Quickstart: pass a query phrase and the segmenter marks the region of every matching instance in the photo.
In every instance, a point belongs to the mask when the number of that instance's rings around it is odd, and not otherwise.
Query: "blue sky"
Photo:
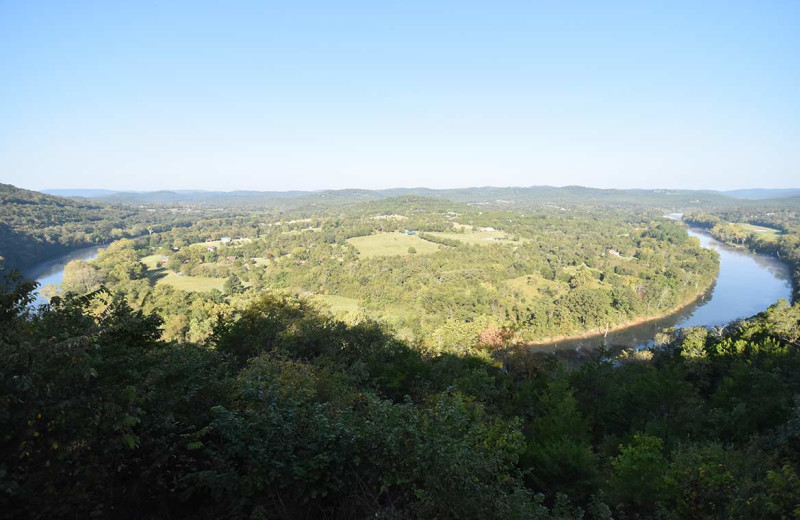
[[[733,189],[737,187],[800,187],[800,7],[799,1],[583,2],[540,1],[266,2],[0,1],[0,181],[32,189],[57,188],[271,190],[349,188],[566,185]]]

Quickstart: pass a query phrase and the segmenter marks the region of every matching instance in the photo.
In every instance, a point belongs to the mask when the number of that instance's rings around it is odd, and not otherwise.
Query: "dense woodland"
[[[797,518],[800,514],[800,306],[781,301],[759,316],[719,329],[664,330],[652,351],[594,351],[579,364],[564,364],[554,355],[533,355],[519,345],[545,338],[597,330],[668,312],[700,295],[714,279],[718,259],[662,214],[687,207],[636,203],[604,193],[596,202],[469,202],[403,194],[348,203],[286,205],[230,210],[171,206],[130,208],[129,225],[152,218],[151,229],[121,235],[92,262],[70,262],[61,289],[50,288],[51,304],[31,309],[33,283],[5,270],[0,295],[0,509],[11,518],[425,518],[642,519]],[[797,215],[789,202],[757,201],[738,211],[725,202],[696,210],[686,218],[728,242],[779,255],[797,267]],[[42,228],[23,213],[9,228],[39,237]],[[697,195],[681,193],[691,208]]]
[[[800,309],[783,303],[719,336],[699,327],[666,339],[660,349],[613,362],[601,351],[575,371],[565,371],[552,356],[534,357],[520,351],[475,347],[458,355],[424,355],[368,320],[350,326],[320,313],[307,301],[265,293],[216,328],[205,343],[163,341],[158,317],[135,310],[124,300],[101,291],[79,298],[57,299],[34,315],[24,307],[32,286],[6,279],[0,310],[0,363],[2,367],[0,506],[9,518],[106,517],[141,518],[795,518],[800,500],[800,404],[798,397]]]

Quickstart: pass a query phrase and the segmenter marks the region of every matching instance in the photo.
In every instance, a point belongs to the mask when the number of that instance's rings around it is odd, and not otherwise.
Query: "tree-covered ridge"
[[[362,312],[391,324],[399,336],[439,351],[461,346],[468,337],[476,341],[484,330],[495,328],[506,330],[518,342],[605,330],[639,319],[661,316],[699,296],[711,283],[718,269],[715,253],[703,249],[676,223],[628,212],[598,211],[486,212],[429,199],[405,198],[394,204],[385,201],[305,218],[269,214],[203,220],[194,225],[118,243],[103,254],[91,268],[80,262],[67,268],[66,288],[80,292],[102,283],[126,293],[133,302],[142,302],[143,309],[159,313],[168,325],[169,338],[200,340],[209,335],[211,318],[266,289],[312,295],[343,310],[343,316],[354,319]],[[202,293],[216,281],[219,290],[224,290],[223,280],[236,290]],[[172,288],[196,288],[200,293],[188,294]],[[196,314],[198,308],[215,309]]]
[[[800,431],[798,424],[800,308],[782,303],[718,336],[700,328],[677,332],[654,354],[635,354],[613,361],[602,352],[575,371],[565,371],[552,356],[536,357],[522,351],[492,352],[481,346],[462,350],[460,355],[422,355],[368,320],[350,326],[320,313],[310,301],[265,293],[218,324],[206,342],[167,342],[161,339],[160,320],[101,290],[84,298],[56,300],[33,316],[25,308],[31,286],[6,279],[0,299],[0,507],[8,518],[108,517],[129,518],[579,518],[658,519],[793,518],[800,498]]]
[[[98,204],[93,202],[82,202],[21,189],[0,183],[0,256],[8,268],[23,267],[74,248],[104,242],[130,234],[140,234],[146,228],[132,229],[125,222],[138,214],[137,210]]]
[[[565,186],[495,187],[488,186],[453,189],[399,188],[378,190],[352,189],[309,191],[233,191],[229,192],[189,190],[180,191],[124,192],[105,193],[101,190],[88,190],[79,194],[104,202],[140,205],[167,205],[184,204],[212,207],[216,206],[267,209],[296,209],[306,206],[329,207],[408,196],[434,198],[453,202],[501,208],[511,206],[516,208],[549,204],[581,205],[601,205],[607,207],[656,207],[675,210],[700,208],[749,206],[755,202],[747,199],[754,196],[750,190],[732,193],[706,190],[646,189],[599,189],[580,186]],[[776,198],[771,203],[797,206],[797,202],[779,198],[793,195],[790,190],[767,190],[754,195],[760,199]],[[54,190],[58,195],[69,196],[76,190]]]
[[[0,183],[0,268],[5,267],[7,272],[15,268],[23,269],[48,258],[59,255],[76,248],[105,243],[122,238],[164,231],[175,226],[183,226],[198,219],[196,213],[190,216],[184,212],[163,209],[146,211],[131,207],[85,200],[78,200],[48,195]]]

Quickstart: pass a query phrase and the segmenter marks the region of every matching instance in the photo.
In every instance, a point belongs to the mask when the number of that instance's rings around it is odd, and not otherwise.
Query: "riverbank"
[[[548,338],[532,342],[521,343],[516,346],[520,347],[542,347],[559,343],[597,338],[605,338],[610,334],[621,332],[649,323],[656,321],[664,320],[678,314],[707,296],[709,291],[716,281],[716,277],[709,286],[689,300],[675,307],[664,313],[654,316],[638,318],[632,321],[606,329],[593,329],[581,334]]]
[[[717,240],[705,232],[689,228],[689,234],[699,239],[702,247],[714,249],[719,255],[720,262],[716,280],[710,282],[709,287],[658,316],[642,317],[609,329],[599,328],[581,333],[521,342],[520,346],[528,348],[533,351],[547,352],[592,349],[604,344],[620,347],[635,348],[647,347],[662,329],[675,328],[724,326],[731,322],[753,316],[763,311],[780,299],[792,300],[792,278],[790,266],[774,257],[756,254],[741,248],[733,248]]]
[[[24,277],[30,279],[34,279],[39,285],[35,291],[36,300],[32,303],[36,306],[47,303],[47,299],[40,292],[48,285],[60,285],[64,272],[65,267],[71,260],[79,260],[90,261],[98,256],[100,249],[107,247],[107,244],[101,244],[72,250],[61,256],[40,262],[22,271]]]

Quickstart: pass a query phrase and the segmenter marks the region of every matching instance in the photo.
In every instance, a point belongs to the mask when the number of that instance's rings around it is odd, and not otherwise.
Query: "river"
[[[698,238],[703,247],[717,250],[720,258],[720,271],[714,285],[700,300],[669,316],[602,335],[538,345],[529,347],[532,352],[590,350],[606,344],[611,348],[629,347],[644,348],[651,346],[655,336],[661,329],[671,327],[712,326],[723,326],[733,321],[751,316],[763,311],[781,298],[791,301],[792,292],[791,273],[788,266],[776,258],[757,254],[721,243],[702,230],[689,228],[689,235]]]
[[[64,268],[71,260],[82,260],[86,261],[91,260],[97,257],[101,248],[106,246],[92,246],[85,248],[74,250],[62,256],[39,263],[30,268],[23,270],[23,274],[28,278],[34,279],[39,283],[39,287],[35,290],[35,299],[32,305],[36,306],[47,303],[47,300],[41,295],[40,291],[47,285],[60,285],[64,275]]]

